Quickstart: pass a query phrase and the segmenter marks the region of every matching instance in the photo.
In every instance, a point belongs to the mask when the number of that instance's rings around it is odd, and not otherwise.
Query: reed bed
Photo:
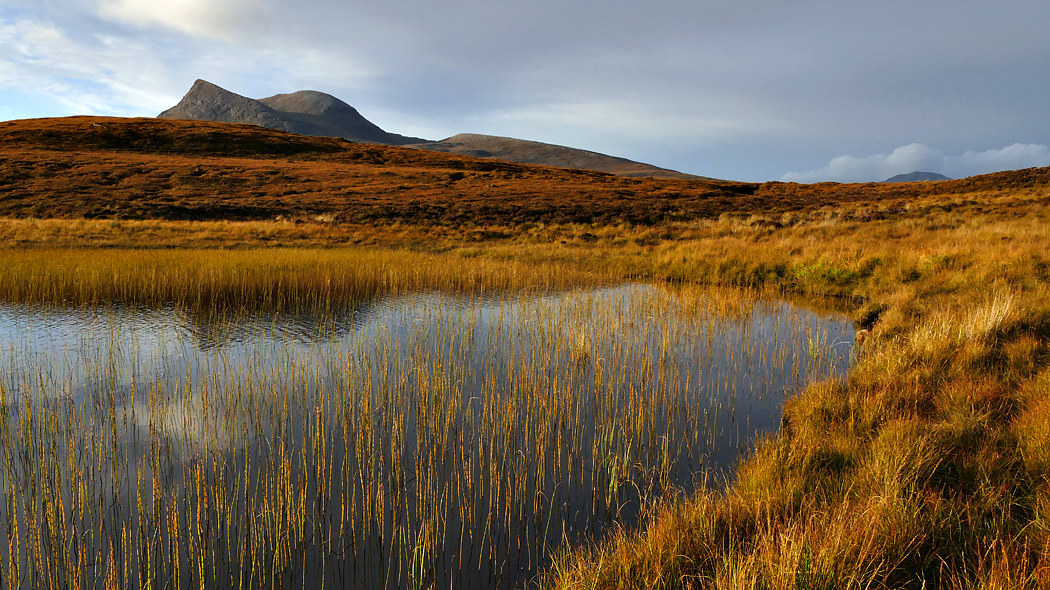
[[[755,431],[774,430],[786,396],[817,376],[844,372],[851,348],[848,327],[787,306],[742,298],[740,294],[634,288],[461,296],[431,292],[373,301],[341,314],[326,306],[316,314],[239,314],[233,328],[200,329],[203,324],[231,324],[230,316],[169,308],[17,306],[15,314],[48,327],[89,319],[93,330],[71,330],[73,341],[39,345],[29,338],[6,345],[4,378],[0,383],[0,588],[172,588],[505,587],[524,583],[552,562],[552,554],[640,519],[664,496],[691,491],[730,466]],[[289,332],[280,325],[307,321],[307,328]]]
[[[231,250],[28,250],[14,249],[0,251],[0,300],[21,303],[95,304],[166,304],[195,309],[233,309],[244,306],[272,310],[299,309],[312,311],[368,299],[380,294],[394,294],[430,289],[460,292],[502,291],[529,288],[563,288],[609,281],[574,265],[553,263],[544,265],[486,259],[469,259],[439,254],[387,249],[346,248],[335,250],[301,249]]]

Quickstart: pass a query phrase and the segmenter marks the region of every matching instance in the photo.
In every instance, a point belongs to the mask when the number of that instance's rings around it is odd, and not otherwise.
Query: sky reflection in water
[[[334,530],[355,530],[340,546],[307,543],[298,567],[330,585],[397,587],[412,582],[448,587],[517,585],[542,569],[558,544],[599,537],[614,520],[635,523],[646,506],[668,490],[691,491],[707,474],[724,475],[756,436],[777,430],[783,399],[817,377],[845,374],[854,350],[849,321],[776,302],[727,300],[727,295],[694,290],[679,292],[635,284],[593,290],[480,298],[431,293],[385,298],[324,314],[195,314],[171,308],[106,307],[77,309],[0,305],[1,380],[13,413],[29,402],[82,408],[77,419],[63,418],[91,448],[105,448],[106,398],[127,418],[116,442],[130,464],[114,469],[163,475],[171,489],[184,488],[195,461],[220,456],[236,475],[213,475],[211,486],[249,489],[274,469],[277,443],[323,455],[331,481],[304,476],[300,493],[325,494],[328,522],[312,519],[310,539],[321,539]],[[134,500],[128,492],[100,487],[93,493],[128,504],[121,516],[136,524]],[[258,497],[247,494],[229,510],[257,510]],[[294,467],[315,474],[313,460],[302,453]],[[226,564],[230,583],[241,580],[236,565]],[[94,537],[101,553],[108,551],[102,533]]]

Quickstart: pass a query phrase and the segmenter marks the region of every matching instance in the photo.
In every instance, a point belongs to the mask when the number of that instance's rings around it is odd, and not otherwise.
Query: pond
[[[855,353],[849,320],[736,292],[630,284],[598,289],[474,297],[435,293],[383,297],[354,306],[315,313],[207,312],[114,305],[76,308],[0,304],[0,572],[0,588],[55,586],[152,588],[521,587],[543,571],[556,551],[600,538],[616,523],[633,526],[663,497],[722,482],[759,436],[778,430],[783,401],[813,380],[844,375]]]

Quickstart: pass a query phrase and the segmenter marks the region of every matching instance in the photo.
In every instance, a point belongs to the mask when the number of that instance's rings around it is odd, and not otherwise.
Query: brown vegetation
[[[167,120],[74,117],[0,123],[0,217],[13,218],[216,220],[290,220],[302,221],[479,225],[535,223],[619,223],[646,224],[716,218],[723,214],[759,214],[808,213],[827,207],[867,205],[877,207],[872,216],[902,213],[915,196],[961,195],[979,191],[1033,187],[1050,180],[1050,169],[1037,169],[948,182],[903,185],[761,184],[691,180],[622,178],[597,172],[523,165],[405,148],[354,143],[338,139],[300,136],[246,125]]]
[[[760,443],[727,490],[710,492],[664,506],[647,527],[565,558],[552,575],[551,585],[566,588],[1044,588],[1050,578],[1050,532],[1045,515],[1050,502],[1050,351],[1050,236],[1047,231],[1047,188],[986,190],[972,199],[922,193],[909,200],[907,216],[880,219],[869,210],[843,208],[780,230],[724,220],[710,225],[705,238],[656,244],[648,258],[651,275],[675,279],[769,285],[787,290],[843,296],[853,300],[858,329],[866,330],[862,355],[846,381],[816,383],[786,405],[782,432]]]

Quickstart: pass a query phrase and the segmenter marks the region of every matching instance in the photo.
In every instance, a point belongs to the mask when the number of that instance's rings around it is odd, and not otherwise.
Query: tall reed
[[[714,466],[728,467],[753,428],[774,429],[784,397],[816,374],[843,369],[848,355],[836,360],[808,344],[828,341],[829,324],[785,306],[742,300],[739,293],[663,292],[646,286],[608,290],[459,297],[432,292],[377,302],[342,316],[326,306],[311,339],[283,328],[280,321],[302,321],[303,314],[237,316],[200,312],[191,323],[163,320],[163,310],[145,322],[112,309],[102,334],[85,333],[49,351],[54,362],[41,363],[31,340],[6,351],[10,376],[3,384],[1,546],[5,574],[0,588],[66,587],[135,588],[508,587],[542,571],[558,547],[601,536],[615,524],[635,521],[663,495],[700,484],[695,475]],[[248,322],[244,332],[216,330],[205,336],[193,325]],[[42,322],[53,324],[62,310],[38,308]],[[79,317],[97,317],[99,312],[81,308]],[[242,334],[215,342],[214,333]]]
[[[598,284],[609,280],[569,264],[530,264],[522,262],[475,259],[405,250],[347,248],[335,250],[301,249],[236,250],[0,250],[0,300],[27,303],[95,304],[112,303],[171,304],[186,308],[229,309],[244,306],[255,309],[323,309],[329,305],[365,300],[379,294],[394,294],[429,289],[474,292],[529,288],[563,288],[581,284]]]

